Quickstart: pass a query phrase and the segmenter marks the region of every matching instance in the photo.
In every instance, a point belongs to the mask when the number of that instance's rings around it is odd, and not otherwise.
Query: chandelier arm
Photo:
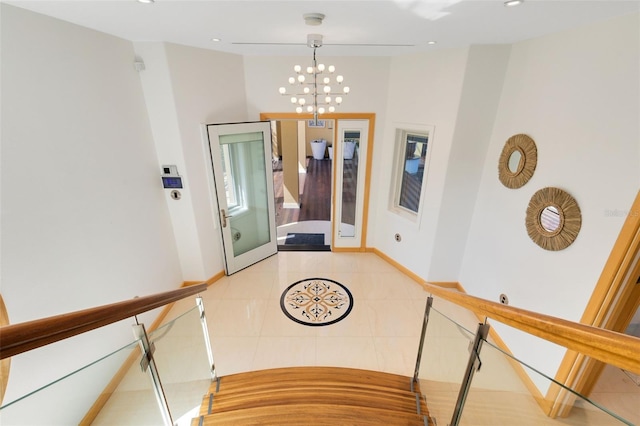
[[[314,94],[310,92],[308,93],[290,93],[286,92],[281,94],[283,96],[313,96]],[[350,95],[348,93],[338,92],[332,92],[328,93],[322,93],[322,95],[331,96],[346,96]]]
[[[319,93],[319,95],[333,95],[348,96],[349,94],[350,93],[340,92],[321,92],[323,93]],[[306,93],[302,92],[303,93],[292,93],[286,92],[281,94],[284,96],[289,95],[301,95],[299,96],[308,95],[314,95],[314,93],[310,92]]]

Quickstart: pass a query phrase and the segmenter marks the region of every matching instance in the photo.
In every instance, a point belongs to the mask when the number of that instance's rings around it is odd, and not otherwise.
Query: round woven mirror
[[[552,187],[547,187],[536,192],[532,197],[526,212],[526,226],[529,237],[538,245],[546,250],[555,251],[561,250],[571,245],[576,238],[581,228],[581,211],[575,199],[568,193],[560,189]]]
[[[536,145],[532,138],[524,134],[517,134],[508,139],[503,148],[498,164],[499,176],[500,181],[507,187],[513,189],[520,188],[528,182],[534,173],[537,163],[537,150]]]

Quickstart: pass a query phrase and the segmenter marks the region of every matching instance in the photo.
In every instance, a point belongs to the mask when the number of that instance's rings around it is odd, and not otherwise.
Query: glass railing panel
[[[590,400],[599,405],[606,407],[630,422],[635,425],[640,425],[640,375],[619,368],[611,365],[605,365],[602,372],[589,395]]]
[[[137,341],[134,341],[62,377],[11,401],[5,401],[0,410],[0,424],[7,425],[68,425],[80,423],[116,372],[138,345]],[[154,424],[154,418],[146,415],[139,424]],[[19,362],[19,357],[33,353],[16,355],[12,360],[12,364]],[[78,389],[85,389],[79,397]],[[11,387],[11,376],[8,383]]]
[[[475,374],[465,404],[460,424],[473,426],[512,424],[537,426],[542,425],[608,426],[633,425],[630,421],[624,419],[603,406],[599,405],[563,386],[533,367],[521,362],[496,345],[489,336],[489,341],[484,341],[480,352],[481,368]],[[559,392],[566,404],[560,416],[552,418],[546,414],[550,409],[550,401],[555,392]]]
[[[203,397],[207,392],[211,382],[209,363],[200,322],[200,313],[194,299],[176,302],[164,323],[155,330],[148,332],[148,337],[154,348],[153,355],[164,393],[174,424],[179,425],[190,425],[192,419],[197,417]],[[141,367],[141,356],[139,350],[135,360],[124,374],[117,388],[94,422],[93,425],[138,425],[142,424],[157,425],[163,424],[163,420],[148,371],[143,371]],[[141,419],[154,418],[150,423]]]
[[[438,424],[446,425],[450,420],[455,407],[458,393],[467,363],[468,357],[468,348],[474,337],[474,332],[477,325],[473,325],[474,317],[467,311],[440,299],[435,299],[431,309],[419,368],[420,390],[426,397],[430,416],[436,418]],[[455,322],[451,317],[462,318],[465,325],[461,325]]]
[[[148,373],[143,371],[141,365],[142,357],[139,342],[136,342],[136,346],[133,350],[130,357],[121,364],[121,369],[115,380],[115,387],[107,397],[106,402],[92,422],[92,426],[120,425],[125,426],[132,425],[163,425],[163,418],[158,405],[151,380]]]
[[[156,346],[154,356],[174,423],[182,425],[190,425],[192,418],[198,417],[200,405],[212,382],[209,362],[200,320],[200,313],[193,298],[188,300],[195,306],[174,318],[149,334],[150,341]],[[176,305],[175,310],[180,307]]]

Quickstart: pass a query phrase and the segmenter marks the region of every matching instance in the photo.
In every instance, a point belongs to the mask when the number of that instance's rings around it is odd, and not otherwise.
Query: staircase
[[[412,378],[393,374],[358,369],[327,367],[293,367],[264,370],[225,376],[212,384],[208,394],[204,397],[198,418],[193,419],[192,426],[216,425],[297,425],[305,424],[324,425],[410,425],[431,426],[435,425],[429,416],[425,401],[416,382],[412,387]]]

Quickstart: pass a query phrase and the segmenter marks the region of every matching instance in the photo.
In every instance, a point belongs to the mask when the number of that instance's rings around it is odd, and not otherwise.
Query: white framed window
[[[242,143],[226,143],[220,146],[221,152],[222,171],[224,182],[225,193],[227,199],[228,213],[237,216],[241,215],[250,209],[247,203],[248,195],[244,193],[245,183],[248,179],[249,172],[246,168],[245,164],[251,162],[247,155],[247,151]]]
[[[239,196],[240,192],[239,188],[239,184],[234,177],[231,161],[230,148],[228,144],[221,146],[221,154],[224,184],[225,191],[227,199],[227,205],[230,210],[239,206]]]
[[[419,223],[423,205],[426,179],[429,169],[429,163],[433,133],[433,126],[413,126],[410,128],[396,128],[395,139],[393,174],[390,202],[390,209],[397,214],[410,220]]]

